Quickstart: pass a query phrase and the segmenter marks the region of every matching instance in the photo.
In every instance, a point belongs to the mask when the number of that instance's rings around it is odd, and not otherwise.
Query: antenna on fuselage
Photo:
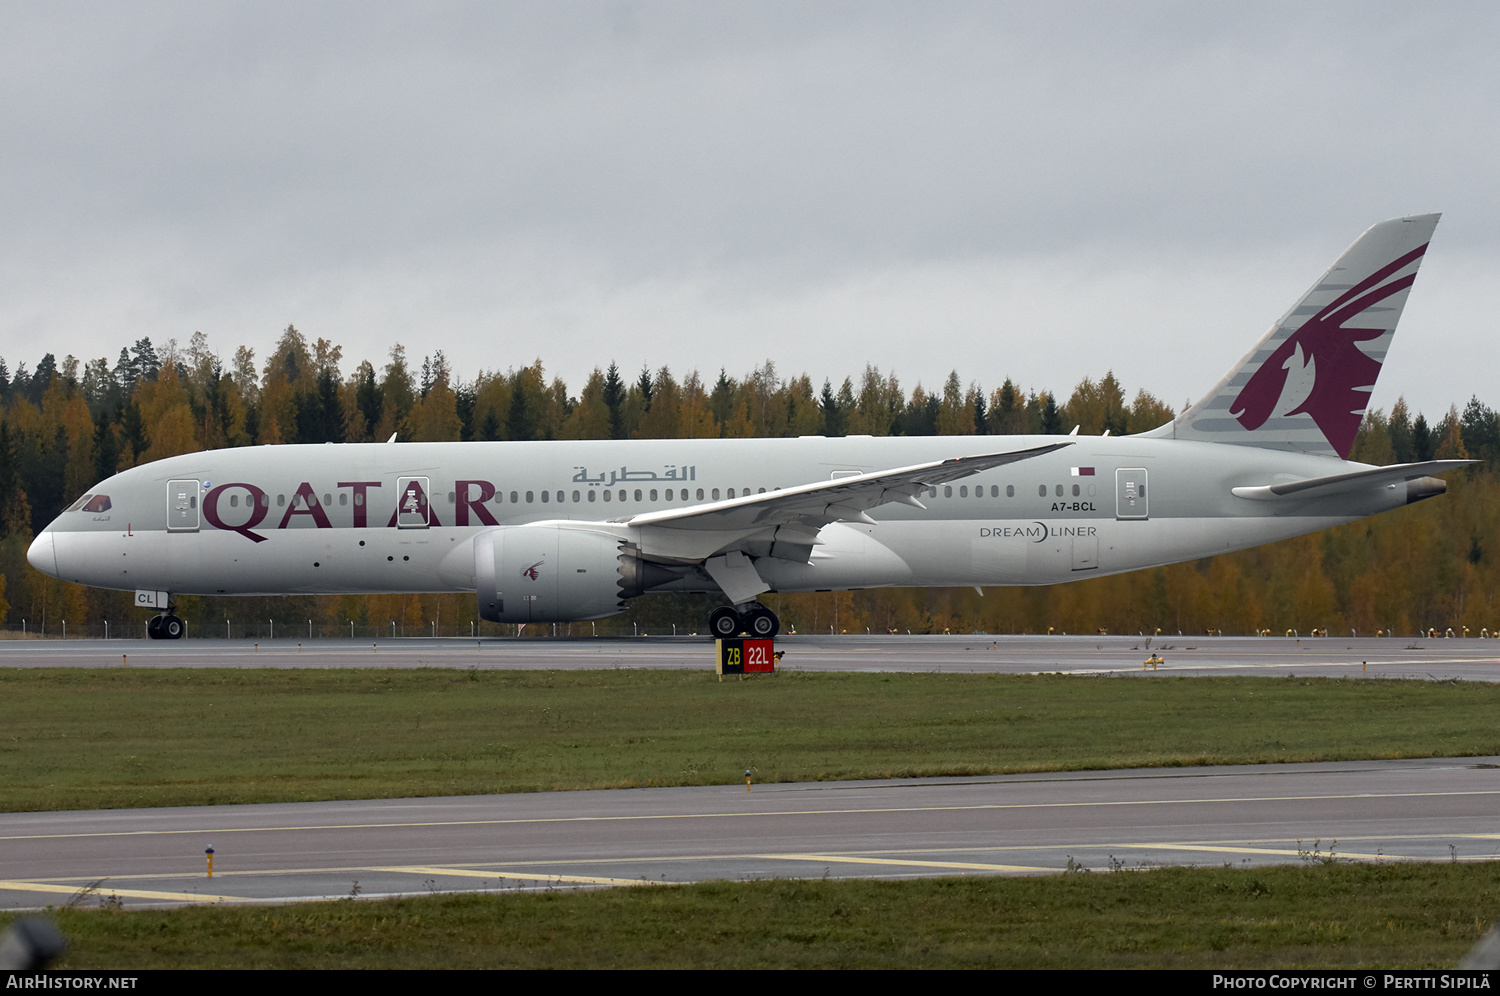
[[[394,431],[387,441],[388,444],[393,443],[396,441],[398,433]]]

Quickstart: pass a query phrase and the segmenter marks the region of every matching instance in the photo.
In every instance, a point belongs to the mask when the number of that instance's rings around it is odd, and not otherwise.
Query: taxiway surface
[[[1255,866],[1330,858],[1364,861],[1482,861],[1500,854],[1495,815],[1500,799],[1500,758],[1462,758],[1096,772],[895,781],[838,782],[620,790],[462,797],[0,815],[0,909],[121,902],[126,908],[201,902],[282,902],[378,895],[661,884],[720,879],[1028,874],[1179,864]],[[205,849],[215,850],[215,875],[206,878]]]
[[[794,635],[777,638],[776,647],[786,653],[779,667],[785,670],[1200,675],[1307,675],[1500,681],[1500,640],[1472,638],[1153,637],[1089,636],[889,635]],[[281,667],[285,668],[424,667],[550,669],[673,668],[713,670],[713,644],[703,637],[645,637],[637,638],[515,639],[414,638],[379,640],[320,639],[147,641],[143,640],[0,640],[0,667]],[[1154,670],[1142,668],[1142,662],[1155,653],[1164,659]]]

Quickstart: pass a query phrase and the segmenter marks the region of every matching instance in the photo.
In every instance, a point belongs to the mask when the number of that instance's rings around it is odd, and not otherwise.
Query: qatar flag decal
[[[1075,477],[1090,477],[1095,476],[1095,467],[1071,467],[1071,475]]]

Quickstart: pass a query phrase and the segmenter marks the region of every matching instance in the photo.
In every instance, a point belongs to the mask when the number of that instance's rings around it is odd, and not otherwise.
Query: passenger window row
[[[971,496],[971,488],[967,485],[944,485],[941,490],[943,498],[954,498],[956,490],[958,498],[967,498]],[[976,498],[985,498],[986,491],[984,485],[977,485],[972,488],[972,496]],[[988,496],[992,498],[1000,497],[1000,486],[991,484],[988,489]],[[1055,484],[1055,493],[1056,497],[1065,497],[1066,490],[1064,484]],[[935,487],[925,488],[925,496],[935,498],[939,496],[939,489]],[[1071,484],[1071,495],[1078,498],[1082,493],[1081,484]],[[1048,497],[1048,485],[1041,483],[1038,487],[1038,497]],[[1004,490],[1005,497],[1015,497],[1015,485],[1005,485]],[[1094,494],[1093,485],[1090,485],[1090,496]]]
[[[602,501],[606,502],[681,501],[721,501],[721,489],[717,488],[677,489],[670,488],[664,490],[654,489],[582,490],[562,491],[508,491],[508,502],[512,504],[552,503],[577,503]],[[723,492],[722,497],[732,498],[766,492],[767,488],[754,489],[748,487],[741,489],[729,488]],[[506,503],[507,493],[498,489],[490,503],[498,505]],[[457,504],[457,493],[451,490],[447,495],[449,505]]]
[[[586,492],[576,489],[571,492],[572,503],[595,502],[600,496],[604,502],[633,500],[637,502],[660,500],[658,489],[610,490],[598,491],[591,489]],[[664,489],[665,501],[720,500],[720,489],[696,489],[695,496],[690,497],[690,489]],[[68,511],[81,509],[96,513],[109,510],[110,504],[108,496],[83,495]],[[542,491],[539,498],[542,503],[556,502],[565,503],[570,493],[563,491]],[[291,498],[292,508],[308,507],[318,502],[318,495],[312,495],[309,500],[295,493]],[[510,491],[508,495],[510,504],[522,504],[522,491]],[[969,498],[971,489],[969,485],[958,485],[957,498]],[[737,493],[744,496],[767,492],[764,487],[754,490],[746,486]],[[955,486],[945,484],[942,488],[942,498],[954,498]],[[241,497],[237,492],[228,496],[230,508],[240,507]],[[972,488],[973,498],[985,497],[985,486],[977,485]],[[491,501],[495,505],[503,504],[506,493],[498,490]],[[1000,486],[992,485],[988,487],[989,498],[1000,498]],[[924,488],[924,497],[938,498],[938,487]],[[537,492],[525,491],[524,503],[535,504]],[[337,500],[340,507],[349,505],[349,494],[340,492]],[[288,503],[286,494],[276,494],[276,507],[283,507]],[[334,501],[331,493],[323,493],[321,503],[331,507]],[[266,509],[270,504],[270,495],[261,493],[260,506]],[[1005,485],[1005,497],[1015,497],[1015,485]],[[364,494],[356,493],[353,500],[356,506],[364,506]],[[1038,497],[1048,497],[1048,485],[1039,484]],[[1054,495],[1062,498],[1065,494],[1065,486],[1057,483]],[[457,492],[450,491],[447,495],[449,505],[457,504]],[[1081,496],[1081,486],[1073,483],[1070,494],[1075,497]],[[724,495],[731,500],[737,496],[736,488],[727,488]],[[248,508],[252,501],[247,494],[245,504]]]
[[[320,503],[316,494],[304,498],[301,494],[294,494],[291,498],[291,504],[293,508],[309,508]],[[325,493],[322,497],[321,505],[332,506],[333,500],[331,493]],[[277,494],[276,499],[277,507],[283,507],[288,503],[285,494]],[[348,504],[348,496],[345,492],[339,495],[339,504],[343,506]],[[238,507],[238,495],[233,493],[230,497],[230,507]],[[261,504],[266,505],[265,500]]]
[[[540,503],[594,502],[602,498],[603,502],[650,501],[665,501],[721,500],[721,490],[698,488],[693,492],[685,488],[669,489],[659,493],[658,489],[581,490],[563,491],[508,491],[508,499],[513,504],[535,504],[539,497]],[[967,485],[946,485],[941,488],[943,498],[962,497],[971,498],[971,487]],[[753,489],[746,487],[738,491],[734,488],[725,489],[724,497],[731,498],[766,492],[766,488]],[[986,486],[977,485],[972,487],[972,498],[986,497]],[[292,495],[292,508],[309,507],[301,495]],[[498,490],[490,501],[497,505],[504,503],[507,493]],[[989,485],[988,497],[1000,498],[1001,488],[997,485]],[[938,498],[939,488],[924,488],[926,498]],[[239,507],[240,495],[231,493],[228,500],[231,507]],[[1039,484],[1037,496],[1045,498],[1048,494],[1048,484]],[[1015,497],[1015,485],[1006,485],[1003,490],[1006,497]],[[281,508],[287,504],[287,495],[277,494],[276,505]],[[338,497],[338,504],[345,507],[349,502],[349,494],[341,493]],[[1057,498],[1065,496],[1065,486],[1057,483],[1054,487]],[[447,498],[449,505],[457,504],[456,491],[448,491]],[[1071,495],[1078,498],[1082,492],[1080,484],[1072,484]],[[331,506],[333,502],[332,494],[324,493],[321,503]],[[356,494],[353,501],[357,506],[364,505],[363,494]],[[261,495],[261,507],[269,506],[269,495]],[[310,503],[316,503],[318,499],[314,494]]]
[[[587,491],[544,491],[508,492],[509,502],[515,504],[525,503],[532,504],[539,500],[543,503],[566,503],[571,496],[572,503],[595,502],[601,498],[605,502],[625,502],[631,500],[632,492],[625,489],[597,491],[592,489]],[[688,501],[721,500],[721,489],[681,489],[633,489],[633,501]],[[767,488],[754,489],[747,487],[742,489],[728,488],[724,495],[728,498],[766,492]],[[310,501],[295,493],[290,500],[293,508],[303,508],[318,503],[318,497],[313,495]],[[240,507],[241,499],[237,492],[228,495],[230,507]],[[283,493],[275,496],[276,507],[286,507],[289,497]],[[491,501],[497,505],[504,503],[506,495],[505,491],[497,491]],[[349,505],[349,495],[341,492],[337,500],[340,507]],[[322,495],[322,504],[330,506],[335,502],[330,492]],[[457,504],[456,491],[448,491],[447,498],[449,505]],[[354,504],[361,507],[364,503],[364,494],[354,494]],[[261,507],[270,507],[270,495],[261,494]],[[73,508],[79,508],[90,496],[85,496]],[[250,506],[250,498],[246,495],[245,506]]]
[[[942,497],[951,498],[955,496],[955,489],[959,498],[970,498],[970,485],[960,485],[956,488],[950,484],[942,487]],[[985,498],[985,487],[981,485],[973,486],[973,498]],[[989,497],[996,498],[1000,497],[1000,487],[992,484],[989,488]],[[926,497],[938,498],[938,489],[934,487],[926,489]],[[1015,489],[1013,485],[1008,485],[1004,488],[1006,497],[1014,497]]]

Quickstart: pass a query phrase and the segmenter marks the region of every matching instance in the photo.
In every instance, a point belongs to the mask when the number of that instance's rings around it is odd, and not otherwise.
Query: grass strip
[[[1500,895],[1500,863],[1481,864],[1318,865],[1252,869],[1180,868],[1026,878],[969,877],[907,881],[768,881],[592,891],[410,897],[392,900],[352,900],[281,907],[194,907],[163,911],[73,908],[52,912],[72,947],[57,967],[73,969],[268,968],[412,969],[423,968],[1132,968],[1453,967],[1489,926]]]
[[[760,782],[1402,757],[1500,754],[1500,684],[1341,679],[785,673],[750,680],[718,682],[712,674],[679,671],[249,670],[232,669],[130,670],[0,670],[0,811],[223,804],[738,782],[748,767]]]

